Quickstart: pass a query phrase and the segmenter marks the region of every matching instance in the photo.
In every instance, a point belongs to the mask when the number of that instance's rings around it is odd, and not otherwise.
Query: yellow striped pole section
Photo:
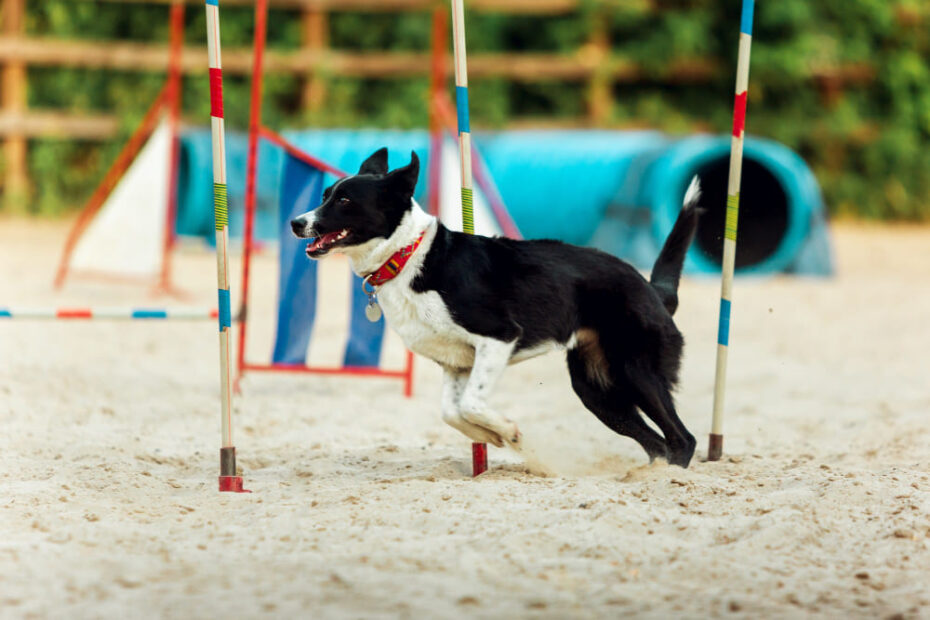
[[[724,402],[728,352],[733,280],[735,265],[739,203],[744,142],[754,7],[754,0],[743,0],[736,85],[728,191],[724,236],[722,267],[721,302],[720,307],[712,424],[708,449],[708,460],[718,461],[722,455]]]

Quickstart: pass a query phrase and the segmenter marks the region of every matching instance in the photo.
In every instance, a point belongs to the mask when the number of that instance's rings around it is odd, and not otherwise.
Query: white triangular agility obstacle
[[[138,278],[156,277],[161,271],[164,260],[164,242],[167,217],[170,165],[171,133],[168,120],[162,119],[130,166],[115,187],[76,244],[70,263],[71,270],[75,272],[112,275],[117,277]]]

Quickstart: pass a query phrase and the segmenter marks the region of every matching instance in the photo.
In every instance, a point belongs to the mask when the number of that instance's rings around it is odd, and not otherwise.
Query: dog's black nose
[[[298,219],[293,219],[290,223],[293,232],[296,236],[300,236],[303,232],[305,226],[304,222]]]

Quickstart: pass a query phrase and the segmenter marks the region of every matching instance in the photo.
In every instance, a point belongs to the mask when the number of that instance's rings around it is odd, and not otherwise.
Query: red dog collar
[[[426,232],[425,229],[417,239],[411,244],[397,251],[378,269],[364,278],[364,282],[376,287],[384,284],[397,276],[414,253],[421,242]]]

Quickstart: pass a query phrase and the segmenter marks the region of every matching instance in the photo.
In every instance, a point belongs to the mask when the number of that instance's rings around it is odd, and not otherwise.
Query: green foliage
[[[924,0],[761,0],[757,1],[748,123],[749,133],[779,140],[799,152],[815,170],[833,213],[877,218],[930,219],[930,6]],[[595,26],[606,25],[615,60],[640,66],[640,78],[615,83],[608,126],[650,126],[674,133],[729,130],[741,0],[660,0],[658,12],[644,1],[608,2],[585,0],[578,11],[570,15],[538,16],[467,12],[468,46],[471,53],[539,52],[570,55],[584,52]],[[29,166],[35,186],[31,212],[52,213],[76,209],[96,184],[160,88],[165,75],[62,68],[30,68],[28,98],[30,107],[117,113],[121,135],[106,144],[58,140],[33,140],[29,152]],[[427,123],[427,79],[360,79],[332,73],[321,76],[326,88],[326,106],[316,113],[303,109],[303,79],[288,75],[265,75],[264,118],[270,127],[322,126],[423,128]],[[27,3],[27,31],[35,36],[164,43],[169,35],[165,5],[45,0]],[[584,117],[589,86],[584,82],[524,82],[472,77],[471,96],[473,124],[496,129],[522,119]],[[329,16],[330,47],[347,51],[426,51],[430,48],[431,19],[427,14],[337,13]],[[251,45],[254,13],[250,7],[223,7],[223,46],[245,48]],[[272,49],[295,49],[301,42],[300,14],[276,9],[269,14],[269,39]],[[246,76],[225,76],[227,127],[244,129],[248,120],[249,86]],[[209,115],[208,82],[201,74],[184,77],[184,117],[193,123],[202,124]],[[710,79],[669,79],[669,66],[698,58],[711,61],[716,68]],[[198,7],[187,8],[185,40],[191,45],[204,45],[204,11]]]

